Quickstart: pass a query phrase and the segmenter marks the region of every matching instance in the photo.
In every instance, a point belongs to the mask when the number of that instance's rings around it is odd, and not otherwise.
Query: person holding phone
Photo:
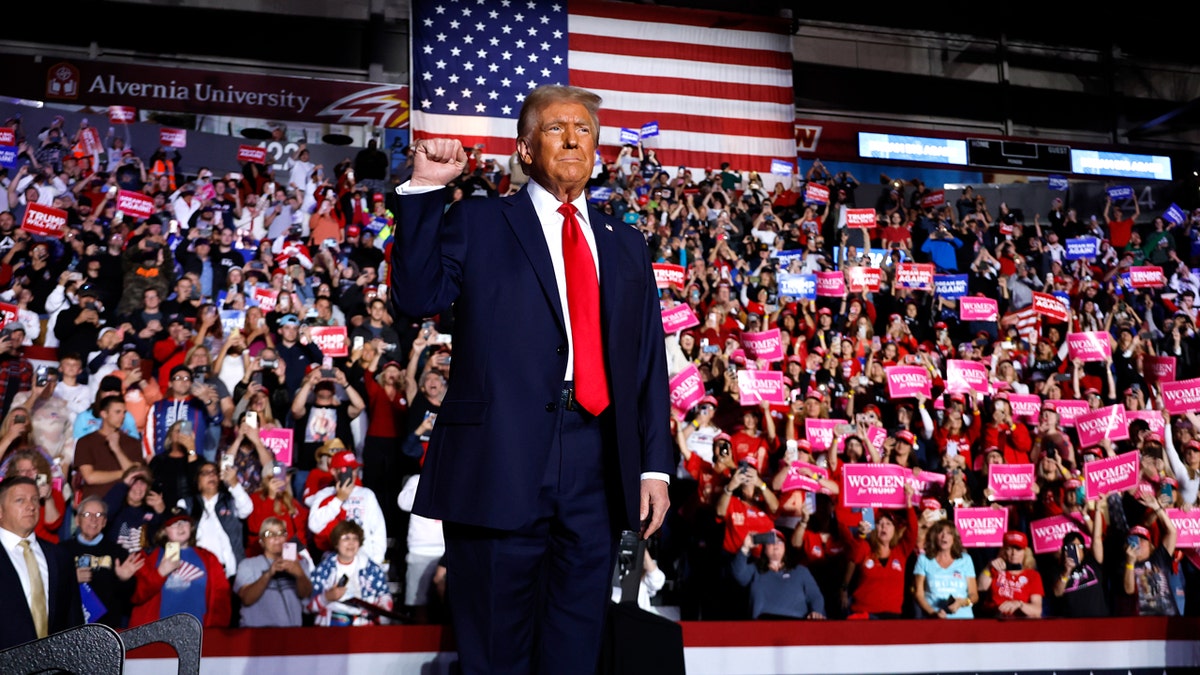
[[[314,498],[308,521],[308,528],[314,535],[314,545],[321,551],[335,550],[336,544],[331,532],[342,522],[351,521],[360,527],[359,542],[364,554],[375,563],[382,563],[386,557],[387,528],[380,505],[374,492],[361,484],[360,471],[361,465],[351,450],[342,450],[333,456],[329,467],[335,477],[335,484],[318,491]]]
[[[1178,532],[1175,524],[1152,492],[1140,494],[1138,500],[1146,510],[1145,525],[1135,525],[1129,531],[1125,547],[1125,563],[1123,572],[1122,589],[1116,608],[1119,615],[1156,616],[1176,616],[1180,614],[1170,582]],[[1155,527],[1160,541],[1156,546],[1153,542],[1150,527]]]
[[[1044,586],[1049,589],[1052,595],[1051,607],[1054,615],[1071,618],[1100,617],[1111,616],[1107,599],[1104,569],[1104,533],[1103,518],[1097,510],[1098,500],[1088,500],[1087,505],[1089,514],[1091,545],[1087,547],[1084,533],[1079,531],[1068,532],[1063,538],[1062,544],[1056,556],[1058,565],[1043,575]],[[1052,580],[1046,578],[1052,575]]]
[[[219,559],[224,567],[226,576],[232,577],[245,554],[244,524],[253,509],[253,504],[247,492],[238,480],[231,454],[223,455],[220,465],[205,460],[196,464],[195,493],[178,501],[178,507],[185,510],[196,522],[196,540]]]
[[[312,561],[307,551],[297,546],[297,542],[290,538],[287,525],[279,518],[270,517],[263,519],[256,531],[258,541],[262,542],[262,554],[244,559],[239,565],[233,588],[241,601],[239,627],[298,627],[302,625],[304,604],[313,593],[313,585],[309,577],[312,570]]]
[[[806,567],[789,565],[786,558],[787,549],[782,533],[773,529],[762,533],[746,533],[732,563],[732,573],[737,582],[749,590],[751,618],[784,620],[805,619],[825,619],[825,601],[814,577]],[[751,564],[750,555],[755,547],[761,547],[761,553]]]
[[[307,604],[308,610],[315,614],[315,626],[358,626],[386,622],[381,616],[351,601],[356,600],[390,611],[393,605],[393,599],[389,590],[386,572],[361,550],[364,537],[363,527],[352,521],[346,520],[336,524],[329,535],[333,554],[325,556],[312,575],[312,592]]]
[[[145,563],[136,573],[136,585],[131,601],[130,627],[146,624],[178,613],[187,613],[196,617],[204,627],[228,627],[231,618],[230,587],[221,562],[212,552],[196,545],[196,530],[194,521],[185,510],[175,509],[154,536],[154,548],[146,555]]]

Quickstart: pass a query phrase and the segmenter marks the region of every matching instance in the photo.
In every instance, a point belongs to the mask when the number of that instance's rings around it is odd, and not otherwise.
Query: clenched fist
[[[417,141],[414,148],[414,170],[410,186],[444,186],[460,176],[466,164],[468,157],[460,141],[455,139],[436,138]]]

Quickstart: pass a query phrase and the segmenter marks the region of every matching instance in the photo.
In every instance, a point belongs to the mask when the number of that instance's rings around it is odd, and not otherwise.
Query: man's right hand
[[[456,139],[437,138],[417,141],[414,148],[414,170],[410,185],[414,187],[421,186],[444,186],[460,176],[466,164],[468,157],[460,141]]]

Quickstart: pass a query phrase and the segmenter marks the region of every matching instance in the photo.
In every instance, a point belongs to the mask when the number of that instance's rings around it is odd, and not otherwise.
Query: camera
[[[47,385],[49,380],[48,370],[49,372],[48,366],[39,366],[36,370],[36,383],[39,387]]]
[[[767,545],[777,543],[776,535],[772,532],[767,532],[765,533],[757,533],[752,536],[752,542],[757,545]]]
[[[278,367],[279,363],[278,359],[263,359],[261,362],[262,369],[274,369]]]

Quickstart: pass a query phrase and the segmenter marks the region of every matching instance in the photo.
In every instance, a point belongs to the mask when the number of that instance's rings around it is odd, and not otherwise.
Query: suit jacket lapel
[[[16,593],[21,594],[21,583],[17,572],[6,551],[0,551],[0,587],[6,591],[14,588]],[[29,625],[32,635],[32,615],[28,604],[22,595],[20,603],[13,603],[14,607],[19,604],[24,610],[24,616],[29,621]],[[13,619],[22,620],[16,617],[9,617],[4,620],[12,623]]]
[[[563,318],[563,310],[549,250],[536,212],[526,188],[515,195],[502,199],[502,210],[509,225],[526,255],[537,277],[545,297],[555,311],[555,316],[560,330],[565,336],[565,322]]]
[[[611,225],[605,220],[605,216],[589,204],[588,208],[590,224],[596,244],[600,270],[601,312],[601,319],[605,345],[610,344],[613,337],[611,333],[614,322],[609,319],[621,304],[622,294],[619,259],[620,250],[616,240],[616,233],[610,229]]]
[[[51,543],[39,538],[38,542],[42,549],[47,565],[47,584],[48,588],[47,603],[47,615],[50,632],[54,632],[56,616],[55,611],[57,596],[57,578],[63,572],[59,568],[57,556],[53,555],[50,549]]]

